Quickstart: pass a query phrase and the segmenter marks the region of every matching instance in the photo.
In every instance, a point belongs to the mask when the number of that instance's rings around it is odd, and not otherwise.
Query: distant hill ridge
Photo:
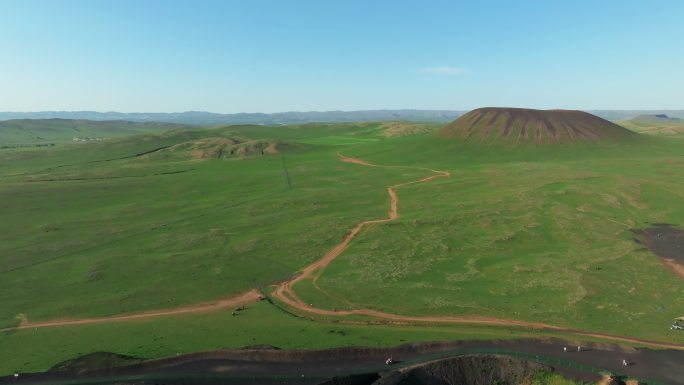
[[[486,107],[470,111],[443,128],[440,132],[442,136],[449,138],[457,138],[467,141],[482,143],[493,143],[497,142],[519,144],[525,143],[546,144],[612,140],[634,137],[636,134],[618,125],[583,111],[571,110],[541,110],[514,108]]]
[[[82,120],[124,120],[138,122],[157,122],[208,125],[235,124],[288,124],[320,122],[324,123],[381,121],[449,122],[466,112],[461,110],[435,110],[401,109],[397,110],[385,109],[386,110],[290,112],[270,113],[246,113],[224,114],[199,111],[193,111],[174,113],[135,113],[80,111],[5,112],[0,112],[0,121],[14,119],[45,119],[56,118]],[[630,119],[640,115],[666,114],[670,117],[684,118],[684,110],[587,110],[592,114],[611,121]]]
[[[130,113],[83,111],[53,111],[31,112],[0,112],[0,120],[21,119],[50,119],[54,118],[97,121],[106,120],[123,120],[137,122],[159,122],[185,124],[212,125],[231,124],[265,124],[269,125],[307,123],[320,122],[325,123],[379,121],[387,121],[448,122],[461,115],[464,111],[404,109],[400,110],[382,110],[302,112],[260,113],[245,113],[225,114],[197,111],[193,111],[177,113]]]
[[[639,121],[678,121],[683,119],[678,118],[670,117],[666,114],[641,114],[632,119],[632,120]]]
[[[674,135],[679,136],[684,133],[684,120],[679,118],[672,117],[666,114],[641,114],[631,119],[623,120],[616,123],[635,132],[642,134],[672,136]]]

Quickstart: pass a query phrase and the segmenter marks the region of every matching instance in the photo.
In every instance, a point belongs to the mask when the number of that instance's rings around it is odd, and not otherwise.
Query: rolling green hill
[[[632,119],[619,121],[618,124],[635,132],[652,135],[673,136],[679,136],[684,135],[684,120],[676,118],[671,118],[664,114],[658,114],[654,115],[640,115]]]
[[[74,317],[113,314],[186,304],[220,297],[278,280],[314,259],[352,224],[373,212],[382,214],[385,204],[383,183],[401,179],[403,174],[372,170],[360,174],[349,172],[350,166],[337,161],[335,144],[309,144],[328,137],[334,143],[337,133],[344,133],[346,143],[353,143],[356,132],[372,130],[380,137],[380,124],[318,127],[311,126],[281,127],[241,126],[137,136],[94,143],[77,144],[41,151],[14,151],[0,154],[0,209],[4,214],[0,252],[0,284],[3,289],[0,325],[13,325],[21,312],[36,320],[68,315]],[[237,148],[233,156],[197,156],[196,151],[214,151],[216,143]],[[358,199],[359,206],[346,208],[346,199]],[[54,275],[53,271],[69,271],[70,278]],[[26,311],[26,299],[39,299]],[[353,184],[361,186],[360,190],[348,191]],[[201,288],[192,283],[201,280]],[[150,269],[157,271],[151,279]],[[362,141],[374,140],[367,135]]]

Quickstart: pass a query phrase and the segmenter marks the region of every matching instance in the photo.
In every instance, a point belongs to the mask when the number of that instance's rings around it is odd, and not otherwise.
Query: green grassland
[[[642,119],[644,120],[636,119],[632,119],[630,120],[625,120],[617,122],[620,125],[635,132],[652,135],[667,136],[676,136],[680,137],[684,136],[684,120],[676,119]]]
[[[530,332],[513,328],[500,328],[477,326],[409,326],[355,325],[330,322],[313,322],[306,318],[296,318],[265,302],[250,305],[238,316],[231,316],[230,311],[156,318],[152,320],[123,322],[39,329],[26,329],[0,335],[0,376],[17,371],[43,371],[62,361],[97,351],[107,351],[142,358],[158,358],[199,351],[242,347],[265,344],[285,349],[316,349],[352,346],[395,346],[412,342],[453,340],[504,339],[524,337],[548,337],[549,334]]]
[[[305,281],[297,289],[306,301],[322,306],[367,307],[402,314],[467,314],[537,321],[555,325],[667,341],[684,342],[684,334],[669,331],[669,322],[684,311],[684,281],[662,265],[659,259],[633,241],[630,229],[658,222],[684,224],[684,174],[683,141],[650,138],[609,145],[599,144],[549,148],[521,147],[474,147],[441,142],[436,138],[427,136],[348,149],[346,153],[379,164],[419,164],[451,172],[453,177],[400,188],[400,220],[367,229],[317,280],[318,290]]]
[[[63,119],[17,119],[15,120],[0,121],[0,149],[4,149],[70,143],[78,140],[83,142],[122,137],[140,134],[160,133],[166,131],[176,129],[197,129],[193,126],[167,123],[146,122],[108,121],[98,121]]]
[[[582,383],[582,382],[570,380],[556,373],[544,372],[542,371],[537,374],[533,380],[532,385],[577,385]]]
[[[31,321],[113,315],[168,308],[212,300],[281,281],[322,256],[359,221],[385,217],[389,208],[386,186],[426,177],[431,172],[408,167],[367,167],[338,161],[337,151],[378,164],[428,167],[451,172],[451,177],[399,188],[400,218],[392,223],[372,225],[321,275],[316,287],[306,280],[295,287],[301,297],[321,308],[368,307],[404,314],[469,314],[545,322],[556,325],[684,344],[684,334],[667,330],[672,317],[684,315],[684,282],[633,241],[629,229],[657,221],[684,225],[684,141],[650,137],[625,142],[555,146],[479,146],[446,140],[423,128],[407,125],[407,135],[388,135],[384,123],[358,124],[311,124],[285,127],[245,126],[184,130],[37,149],[13,149],[0,151],[0,327],[13,326],[26,316]],[[263,302],[243,316],[231,317],[224,312],[159,318],[142,321],[15,331],[0,334],[0,374],[18,370],[39,370],[81,354],[102,350],[150,358],[192,351],[257,344],[309,348],[345,345],[391,345],[406,341],[464,338],[494,338],[512,334],[507,328],[347,326],[295,318]],[[195,158],[189,149],[199,140],[232,139],[284,144],[281,152],[269,155],[255,153],[213,158]]]
[[[416,177],[420,172],[403,170],[391,171],[370,168],[356,173],[352,165],[339,162],[335,153],[326,146],[311,146],[278,155],[209,160],[196,160],[175,152],[159,159],[152,154],[129,158],[115,153],[126,142],[118,141],[114,145],[98,144],[89,153],[75,155],[66,148],[42,153],[30,152],[27,162],[33,170],[4,177],[0,190],[0,208],[5,219],[0,226],[0,325],[10,326],[24,316],[33,321],[67,317],[102,316],[183,305],[220,298],[284,279],[316,259],[339,240],[358,221],[383,215],[388,207],[384,185]],[[133,154],[165,144],[197,137],[200,133],[179,133],[157,141],[138,137],[130,139]],[[267,134],[254,127],[254,137]],[[64,163],[64,168],[47,165]],[[212,131],[203,135],[222,134]]]

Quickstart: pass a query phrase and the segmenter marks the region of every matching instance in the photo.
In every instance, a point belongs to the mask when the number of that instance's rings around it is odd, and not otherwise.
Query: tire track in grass
[[[145,319],[167,316],[189,314],[204,313],[227,309],[256,301],[260,299],[260,293],[255,289],[225,299],[203,303],[184,306],[165,310],[149,311],[133,314],[91,318],[75,319],[61,319],[37,322],[31,322],[25,317],[19,326],[4,329],[0,329],[0,332],[10,331],[23,329],[65,326],[85,325]]]

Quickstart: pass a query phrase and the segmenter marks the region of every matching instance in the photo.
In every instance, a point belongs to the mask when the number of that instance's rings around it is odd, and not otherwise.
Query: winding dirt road
[[[361,315],[397,323],[412,324],[438,323],[449,324],[471,324],[501,326],[513,326],[534,329],[560,332],[573,335],[598,338],[619,342],[634,343],[659,348],[684,350],[684,345],[667,343],[636,338],[566,328],[537,322],[476,316],[410,316],[394,314],[372,309],[361,309],[338,311],[316,308],[306,303],[298,297],[293,288],[296,283],[308,278],[316,280],[331,262],[346,250],[352,240],[367,226],[393,221],[399,218],[397,189],[408,185],[428,182],[438,178],[449,178],[451,173],[426,168],[407,166],[379,166],[359,159],[348,157],[338,153],[340,161],[369,167],[410,168],[432,172],[432,175],[413,181],[397,184],[387,187],[390,205],[387,218],[363,221],[353,227],[342,241],[316,261],[302,270],[292,278],[277,285],[273,295],[275,299],[291,307],[310,314],[328,316]],[[208,312],[235,307],[254,302],[261,296],[255,288],[247,292],[222,300],[164,310],[145,312],[134,314],[96,318],[51,320],[42,322],[31,322],[24,318],[19,326],[0,330],[5,331],[34,328],[80,325],[126,321],[176,315]]]
[[[398,198],[396,193],[396,189],[406,185],[427,182],[436,178],[445,177],[450,177],[449,172],[426,169],[436,174],[418,180],[394,185],[387,187],[387,191],[390,199],[390,206],[387,218],[373,220],[369,220],[358,223],[343,239],[343,240],[329,251],[321,258],[305,268],[297,275],[293,278],[280,284],[277,288],[274,295],[285,302],[304,310],[303,306],[307,305],[297,297],[292,288],[294,284],[311,276],[317,276],[337,257],[348,247],[350,242],[354,239],[363,228],[373,224],[389,222],[395,220],[399,217],[398,212]],[[380,167],[358,159],[347,157],[338,153],[341,161],[345,162],[374,167]],[[322,314],[325,310],[308,307],[309,311],[313,313]],[[333,314],[344,314],[337,312]]]
[[[396,189],[407,185],[427,182],[436,178],[451,177],[449,172],[424,168],[412,167],[433,172],[433,175],[417,180],[389,186],[387,190],[390,200],[390,207],[387,218],[365,221],[358,224],[345,236],[343,240],[320,259],[301,271],[297,276],[278,285],[273,294],[274,298],[292,307],[307,313],[328,316],[362,315],[393,322],[416,323],[473,324],[503,326],[515,326],[527,328],[561,332],[581,336],[599,338],[621,342],[639,343],[655,347],[684,350],[684,345],[663,343],[641,339],[566,328],[542,323],[517,320],[475,316],[409,316],[394,314],[372,309],[338,310],[329,310],[316,308],[306,303],[298,297],[293,288],[295,284],[310,277],[315,281],[329,264],[347,248],[349,244],[363,228],[373,224],[389,222],[398,219],[398,200]],[[382,167],[359,159],[348,157],[338,153],[340,160],[344,162],[373,167]],[[402,166],[386,166],[394,168]]]

